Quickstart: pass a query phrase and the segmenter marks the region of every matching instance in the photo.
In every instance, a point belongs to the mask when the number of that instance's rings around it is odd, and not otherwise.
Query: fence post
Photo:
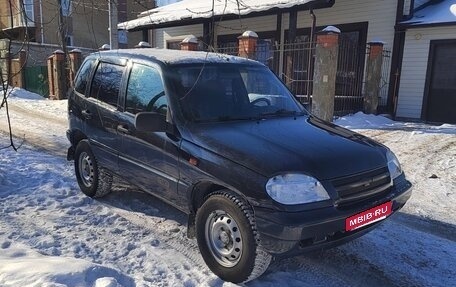
[[[242,35],[238,37],[239,45],[238,56],[250,59],[254,59],[256,54],[256,48],[258,40],[258,34],[252,31],[245,31]]]
[[[55,94],[55,85],[54,72],[53,74],[54,68],[54,56],[52,55],[48,57],[47,62],[48,79],[49,93],[49,98],[53,98]]]
[[[382,69],[383,59],[383,50],[384,42],[369,42],[369,53],[367,62],[366,75],[366,80],[364,94],[364,111],[369,114],[375,114],[377,111],[379,96],[380,85]]]
[[[0,80],[5,81],[9,81],[8,77],[8,73],[10,57],[8,52],[9,40],[7,39],[0,39]]]
[[[193,35],[186,37],[180,44],[180,48],[181,50],[190,51],[197,51],[198,49],[198,39],[194,36]]]
[[[328,26],[317,34],[315,57],[315,65],[313,81],[312,113],[323,120],[332,121],[334,113],[335,90],[336,74],[337,70],[339,39],[340,30],[332,26]]]
[[[11,66],[11,85],[15,87],[24,88],[25,88],[25,81],[24,72],[26,61],[26,54],[25,50],[20,50],[18,54],[18,58],[16,59],[12,59]]]
[[[70,87],[74,87],[74,82],[76,74],[81,64],[82,60],[82,54],[81,50],[77,49],[74,49],[69,52],[70,71],[69,69],[69,71]]]
[[[54,91],[53,95],[50,96],[50,98],[56,100],[60,100],[65,98],[65,77],[67,77],[67,75],[65,69],[64,52],[60,50],[56,50],[53,54],[53,69],[52,74],[53,72]]]

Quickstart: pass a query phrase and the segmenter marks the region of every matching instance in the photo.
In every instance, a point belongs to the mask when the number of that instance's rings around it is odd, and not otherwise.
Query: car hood
[[[302,117],[273,118],[256,121],[243,121],[197,124],[189,126],[189,135],[186,139],[201,147],[268,177],[285,172],[299,172],[313,176],[320,180],[325,180],[353,174],[386,166],[385,147],[366,137],[346,129],[320,120],[314,117],[300,116]]]

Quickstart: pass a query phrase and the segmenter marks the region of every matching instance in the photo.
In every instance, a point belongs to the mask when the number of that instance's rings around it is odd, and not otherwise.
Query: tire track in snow
[[[67,119],[59,116],[53,117],[46,113],[38,110],[30,110],[22,107],[14,101],[8,101],[11,122],[12,132],[16,139],[15,143],[17,144],[24,140],[25,142],[34,146],[38,149],[54,153],[60,155],[66,155],[66,151],[69,146],[66,142],[66,131],[68,127]],[[10,132],[6,120],[6,111],[2,108],[0,111],[0,134],[2,133],[6,135]],[[44,129],[48,132],[43,132]]]

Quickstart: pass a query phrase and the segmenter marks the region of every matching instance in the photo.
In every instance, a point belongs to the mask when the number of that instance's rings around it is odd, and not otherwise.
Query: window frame
[[[127,65],[127,67],[125,70],[124,79],[123,84],[124,82],[122,97],[119,97],[119,102],[118,104],[119,110],[125,113],[134,117],[136,114],[130,113],[132,112],[127,111],[127,97],[128,85],[134,64],[136,64],[148,67],[155,69],[158,73],[162,82],[163,88],[168,105],[167,114],[171,114],[171,99],[168,92],[166,83],[164,78],[163,73],[162,67],[158,64],[153,62],[148,62],[131,60]]]
[[[91,58],[87,58],[82,64],[76,75],[74,85],[74,90],[75,92],[83,95],[88,98],[88,92],[91,86],[91,85],[95,70],[94,67],[97,67],[98,63],[99,62],[95,59]],[[76,80],[79,79],[82,68],[85,64],[89,65],[90,72],[88,73],[87,80],[84,91],[83,92],[76,90]]]
[[[125,94],[125,77],[127,69],[126,68],[122,63],[118,63],[104,59],[98,59],[95,64],[90,78],[90,84],[88,88],[86,88],[86,92],[85,96],[86,98],[95,100],[103,104],[108,106],[113,107],[118,110],[119,110],[120,104],[124,94]],[[101,64],[104,64],[102,63],[117,66],[122,68],[121,80],[119,85],[119,89],[118,93],[117,102],[115,106],[107,102],[91,96],[93,84],[94,84],[94,79],[97,71]]]
[[[33,24],[35,24],[35,13],[34,8],[35,10],[34,1],[32,0],[22,0],[22,2],[24,9],[24,16],[26,19],[26,23],[28,23],[28,25]],[[22,6],[17,6],[20,7]]]

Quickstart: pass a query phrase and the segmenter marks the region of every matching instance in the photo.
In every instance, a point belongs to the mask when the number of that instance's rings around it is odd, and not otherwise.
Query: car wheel
[[[196,228],[198,245],[201,253],[206,263],[213,272],[223,280],[235,283],[240,283],[252,280],[264,273],[268,267],[272,257],[262,248],[256,228],[253,212],[250,206],[237,196],[228,191],[221,191],[210,195],[197,212],[196,219]]]
[[[100,168],[87,140],[81,140],[78,144],[75,151],[75,172],[78,184],[82,192],[88,196],[96,198],[104,196],[111,191],[112,179],[112,174],[105,170]]]

